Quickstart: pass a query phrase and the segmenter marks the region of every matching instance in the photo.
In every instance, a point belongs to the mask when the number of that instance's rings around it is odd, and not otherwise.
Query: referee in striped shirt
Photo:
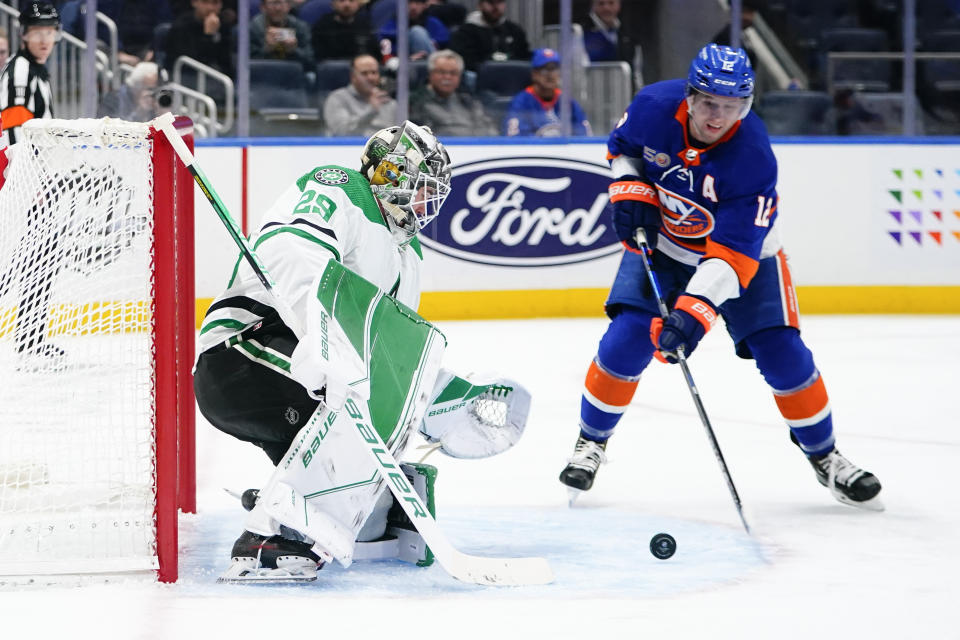
[[[59,14],[50,2],[28,2],[20,15],[21,47],[0,72],[0,146],[16,143],[22,123],[34,118],[52,118],[52,93],[45,64],[62,35]],[[59,272],[58,257],[61,253],[62,231],[43,218],[36,203],[29,214],[33,221],[21,242],[25,252],[21,264],[30,265],[30,272],[19,281],[19,300],[14,340],[18,358],[16,366],[18,370],[60,370],[64,367],[65,351],[47,341],[50,300],[53,282]]]
[[[33,118],[52,118],[52,94],[48,73],[45,64],[62,35],[59,14],[50,2],[29,2],[21,13],[19,20],[22,44],[18,51],[8,62],[0,75],[0,119],[3,129],[2,134],[4,141],[10,144],[17,142],[19,127],[25,122]]]

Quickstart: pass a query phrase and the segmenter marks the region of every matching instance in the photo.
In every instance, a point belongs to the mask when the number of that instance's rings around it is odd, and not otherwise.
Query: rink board
[[[599,315],[622,252],[609,225],[605,145],[602,139],[566,144],[561,141],[460,139],[448,145],[454,162],[453,190],[441,216],[422,233],[425,261],[421,313],[431,319]],[[826,139],[782,139],[773,144],[779,163],[779,229],[788,255],[803,311],[812,313],[960,313],[960,139],[906,139]],[[360,139],[257,139],[201,141],[197,157],[229,208],[249,232],[257,227],[261,215],[294,177],[319,164],[337,163],[353,167],[363,145]],[[205,215],[208,205],[197,191],[197,291],[199,312],[224,288],[236,252],[214,215]]]

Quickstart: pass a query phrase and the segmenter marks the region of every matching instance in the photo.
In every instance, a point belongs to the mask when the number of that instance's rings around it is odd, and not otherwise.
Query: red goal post
[[[178,578],[178,511],[195,512],[194,402],[192,388],[195,330],[193,181],[164,137],[146,124],[106,120],[36,120],[25,123],[20,141],[9,150],[11,159],[0,195],[0,372],[5,382],[0,385],[0,585],[62,581],[62,576],[83,577],[155,572],[160,581],[171,582]],[[191,121],[180,117],[175,124],[191,143]]]

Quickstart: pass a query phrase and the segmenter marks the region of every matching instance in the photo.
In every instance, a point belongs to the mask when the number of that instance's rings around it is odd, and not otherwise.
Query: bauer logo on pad
[[[448,256],[473,262],[507,266],[551,266],[581,262],[619,253],[622,248],[612,228],[607,189],[610,183],[610,171],[606,165],[569,159],[534,157],[516,157],[500,159],[489,159],[455,166],[452,178],[452,189],[441,214],[432,225],[421,232],[420,239],[426,247]]]

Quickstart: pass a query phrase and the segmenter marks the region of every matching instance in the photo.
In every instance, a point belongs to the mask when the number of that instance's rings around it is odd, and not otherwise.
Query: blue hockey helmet
[[[699,92],[724,97],[747,98],[752,97],[755,83],[754,74],[745,50],[710,43],[701,49],[690,65],[688,76],[688,87]]]

